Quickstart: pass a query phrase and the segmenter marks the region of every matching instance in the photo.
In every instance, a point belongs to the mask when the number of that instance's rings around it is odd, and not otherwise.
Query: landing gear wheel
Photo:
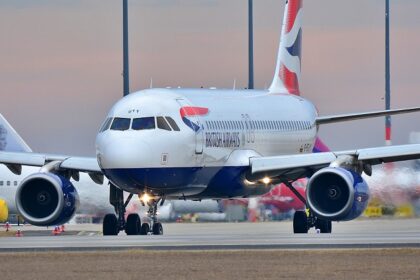
[[[331,233],[332,229],[332,225],[331,221],[324,220],[320,219],[317,219],[315,223],[315,228],[319,229],[321,233]]]
[[[158,222],[153,224],[153,228],[152,231],[154,235],[163,235],[163,228],[161,223]]]
[[[127,235],[138,235],[140,232],[140,218],[138,214],[135,214],[133,213],[128,215],[127,220],[125,227],[125,231]]]
[[[305,211],[296,211],[294,215],[293,222],[293,227],[294,233],[308,233],[308,219]]]
[[[113,236],[118,235],[119,230],[118,221],[117,217],[113,214],[106,214],[103,221],[103,235],[106,236],[115,235]]]
[[[147,235],[149,233],[150,229],[150,227],[148,223],[144,223],[141,225],[140,234],[141,235]]]

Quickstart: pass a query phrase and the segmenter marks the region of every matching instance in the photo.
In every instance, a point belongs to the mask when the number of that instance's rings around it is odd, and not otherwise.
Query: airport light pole
[[[249,46],[248,44],[249,51],[249,55],[248,59],[249,65],[249,72],[248,89],[254,89],[254,77],[253,48],[253,0],[248,0],[248,40]]]
[[[123,0],[123,95],[125,96],[129,94],[130,93],[129,84],[129,53],[128,32],[128,0]]]
[[[385,109],[388,110],[390,109],[391,96],[390,95],[390,30],[389,23],[390,25],[389,4],[389,0],[385,0],[385,57]],[[386,145],[391,145],[391,116],[385,116],[385,135]]]

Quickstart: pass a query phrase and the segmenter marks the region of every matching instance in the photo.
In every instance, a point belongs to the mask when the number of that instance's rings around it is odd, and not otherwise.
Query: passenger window
[[[166,131],[171,131],[171,129],[169,125],[166,120],[162,117],[157,117],[157,126],[159,129],[168,130]]]
[[[143,118],[134,118],[132,124],[132,129],[135,130],[140,130],[155,129],[155,118],[153,117],[145,117]]]
[[[16,181],[14,181],[14,186],[17,186],[18,184],[18,182]]]
[[[107,118],[100,129],[100,132],[104,132],[104,131],[108,130],[112,122],[112,118]]]
[[[10,181],[7,181],[7,186],[10,186]]]
[[[176,123],[175,120],[174,120],[170,117],[167,116],[165,117],[168,122],[174,131],[180,131],[180,129]],[[207,126],[208,128],[208,122],[206,122]]]
[[[3,184],[3,181],[0,181],[0,186],[3,186],[4,182]]]
[[[129,129],[131,120],[128,118],[115,118],[112,123],[111,128],[111,130],[117,130],[122,131],[127,130]]]

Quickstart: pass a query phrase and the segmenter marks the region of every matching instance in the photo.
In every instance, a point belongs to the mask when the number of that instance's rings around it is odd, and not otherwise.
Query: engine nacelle
[[[342,168],[327,167],[320,170],[311,177],[307,185],[306,193],[308,206],[316,216],[327,220],[336,221],[343,221],[355,219],[363,213],[367,206],[369,198],[369,189],[367,184],[363,178],[358,173]]]
[[[22,181],[17,190],[16,197],[16,206],[19,213],[28,223],[39,226],[48,226],[64,224],[72,218],[78,208],[79,202],[79,197],[77,192],[72,183],[67,179],[58,175],[50,173],[36,173],[29,176]]]

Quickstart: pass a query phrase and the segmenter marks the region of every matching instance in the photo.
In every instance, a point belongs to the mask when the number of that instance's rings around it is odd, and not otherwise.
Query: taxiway
[[[142,249],[151,250],[169,250],[236,249],[299,249],[348,248],[385,248],[408,247],[420,247],[420,219],[409,219],[389,220],[379,219],[377,220],[359,220],[343,223],[333,223],[333,234],[320,234],[312,230],[309,234],[297,235],[291,233],[292,227],[291,222],[239,223],[205,223],[189,224],[183,223],[165,224],[163,236],[126,236],[123,232],[118,236],[102,236],[100,232],[100,225],[71,225],[67,227],[67,233],[56,236],[51,236],[51,229],[47,229],[28,227],[23,227],[23,237],[0,237],[0,251],[67,250],[71,251],[104,250]]]

